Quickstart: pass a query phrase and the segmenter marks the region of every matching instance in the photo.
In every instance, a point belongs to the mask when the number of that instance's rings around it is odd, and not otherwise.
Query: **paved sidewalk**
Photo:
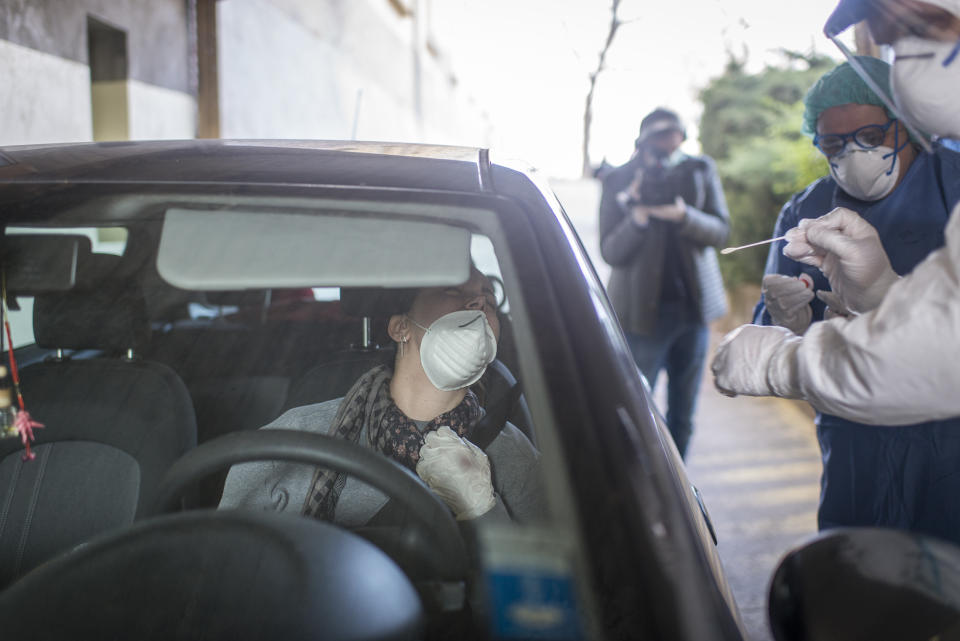
[[[707,371],[704,377],[695,423],[696,427],[687,457],[688,476],[701,492],[717,533],[719,552],[751,641],[771,640],[766,607],[768,584],[783,553],[816,533],[816,510],[819,492],[820,458],[811,415],[800,403],[774,398],[726,398],[713,389],[712,375]]]

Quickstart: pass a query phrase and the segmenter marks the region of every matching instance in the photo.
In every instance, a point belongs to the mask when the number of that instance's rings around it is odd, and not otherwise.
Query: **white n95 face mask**
[[[488,365],[495,359],[497,347],[495,335],[483,312],[475,310],[461,310],[441,316],[427,328],[412,322],[426,331],[420,346],[420,360],[427,377],[435,387],[443,391],[451,391],[464,388],[479,380]]]
[[[891,73],[891,87],[895,103],[899,110],[918,127],[930,134],[954,138],[960,137],[960,42],[941,42],[908,36],[898,39],[893,45],[895,57]]]
[[[830,173],[843,190],[851,196],[859,200],[872,201],[880,200],[889,194],[895,186],[899,175],[899,158],[891,147],[880,146],[872,149],[849,149],[829,159]]]

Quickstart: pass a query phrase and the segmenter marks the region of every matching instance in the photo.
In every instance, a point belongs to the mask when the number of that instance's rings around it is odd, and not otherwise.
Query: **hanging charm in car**
[[[0,365],[0,438],[12,438],[20,436],[16,423],[16,411],[12,403],[12,392],[8,378],[8,372],[6,367]]]
[[[33,420],[30,415],[26,410],[22,410],[16,413],[15,425],[18,432],[25,447],[25,451],[22,457],[23,461],[35,459],[36,455],[31,451],[30,442],[35,439],[33,432],[33,428],[43,428],[44,425]]]
[[[35,438],[33,432],[34,428],[43,428],[44,424],[34,421],[26,410],[19,383],[19,378],[9,320],[9,311],[7,303],[6,278],[4,272],[0,286],[0,315],[3,321],[3,334],[0,334],[0,353],[3,349],[3,339],[5,334],[10,365],[10,372],[14,390],[16,393],[19,410],[12,405],[9,387],[0,388],[0,437],[14,437],[19,436],[24,446],[24,453],[22,457],[23,461],[32,460],[37,456],[31,451],[30,444]],[[6,373],[5,368],[0,367],[5,370],[0,376],[5,379]],[[4,405],[4,395],[7,401]]]

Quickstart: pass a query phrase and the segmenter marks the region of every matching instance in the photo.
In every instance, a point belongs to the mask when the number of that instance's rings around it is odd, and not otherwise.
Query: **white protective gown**
[[[820,411],[864,423],[882,425],[903,425],[960,416],[960,207],[959,203],[951,213],[945,232],[945,247],[932,253],[910,273],[892,286],[877,309],[849,321],[839,318],[815,324],[806,332],[796,353],[798,382],[802,396]]]

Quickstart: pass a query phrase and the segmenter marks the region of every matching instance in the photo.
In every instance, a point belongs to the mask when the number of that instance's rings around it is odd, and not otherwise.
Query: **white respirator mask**
[[[894,149],[882,145],[871,149],[848,148],[841,153],[829,159],[830,174],[844,191],[856,199],[866,201],[874,201],[882,199],[894,189],[899,175],[899,159]]]
[[[413,323],[425,331],[420,347],[420,360],[427,377],[436,388],[443,391],[452,391],[464,388],[478,381],[487,367],[496,358],[497,346],[496,338],[484,312],[475,310],[461,310],[441,316],[426,328],[411,319]]]
[[[911,36],[899,38],[893,45],[895,56],[891,74],[891,88],[897,108],[918,127],[930,134],[953,138],[960,137],[960,49],[960,42],[942,42]]]

